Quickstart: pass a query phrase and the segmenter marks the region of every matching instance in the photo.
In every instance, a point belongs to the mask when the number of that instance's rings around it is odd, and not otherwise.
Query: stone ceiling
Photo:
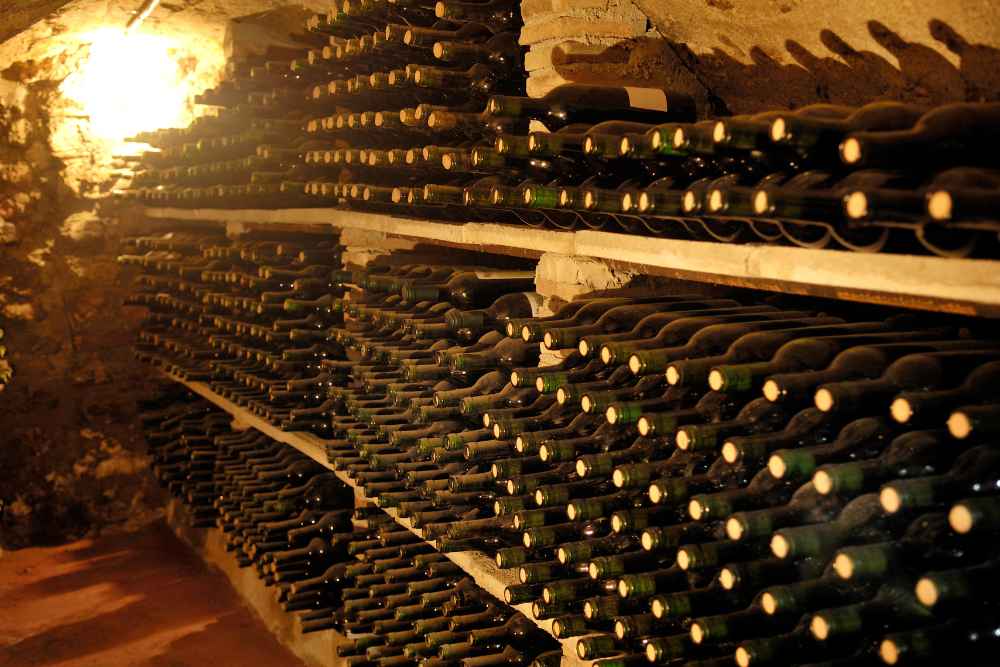
[[[123,29],[132,14],[141,4],[141,0],[77,0],[70,2],[37,0],[19,4],[14,11],[4,10],[0,23],[0,35],[8,36],[0,45],[0,106],[23,116],[43,114],[50,130],[50,142],[54,155],[65,162],[64,178],[71,189],[85,196],[100,196],[116,172],[112,155],[122,149],[96,137],[85,110],[64,95],[67,78],[79,73],[88,56],[96,35]],[[193,103],[193,95],[217,83],[224,61],[223,44],[227,20],[273,9],[276,4],[265,0],[173,0],[161,3],[144,23],[139,32],[167,41],[187,92],[187,113],[179,124],[187,124],[198,112]],[[40,104],[34,104],[32,110],[26,109],[29,88],[49,90]],[[301,4],[322,10],[328,2],[306,2]]]

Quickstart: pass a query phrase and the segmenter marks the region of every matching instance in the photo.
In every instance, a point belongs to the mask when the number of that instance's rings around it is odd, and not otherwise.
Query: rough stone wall
[[[149,374],[132,360],[130,348],[141,311],[120,306],[133,274],[115,264],[122,235],[146,232],[102,206],[124,165],[112,157],[110,145],[90,131],[88,118],[63,93],[62,82],[79,68],[87,54],[86,36],[108,26],[122,28],[138,0],[77,0],[73,2],[33,2],[0,16],[0,103],[0,323],[14,376],[0,396],[0,549],[65,540],[90,532],[140,524],[158,512],[161,502],[147,466],[135,420],[135,399],[149,389]],[[161,5],[143,28],[177,40],[177,58],[195,93],[214,83],[221,67],[227,19],[273,8],[266,0],[186,0]],[[23,29],[35,15],[46,17]]]
[[[26,28],[65,5],[68,4],[69,0],[20,0],[16,2],[5,2],[3,9],[5,14],[0,29],[0,43],[17,34]]]
[[[990,0],[925,3],[906,0],[889,3],[878,0],[549,0],[523,0],[526,27],[521,41],[528,46],[529,91],[536,96],[565,81],[662,85],[694,94],[704,113],[746,113],[825,102],[855,105],[878,99],[902,100],[931,105],[963,100],[1000,100],[1000,9]]]
[[[134,397],[144,384],[144,374],[132,361],[129,347],[136,316],[120,307],[125,288],[115,257],[120,229],[114,222],[91,213],[92,202],[78,196],[61,178],[65,163],[54,155],[49,142],[50,114],[56,86],[43,76],[30,84],[10,82],[25,72],[17,65],[0,73],[8,90],[16,88],[16,99],[7,98],[0,110],[0,216],[4,241],[0,274],[0,320],[15,376],[0,397],[0,495],[3,504],[0,527],[0,545],[7,547],[66,539],[85,533],[90,527],[143,519],[156,488],[142,471],[146,468],[134,426]]]

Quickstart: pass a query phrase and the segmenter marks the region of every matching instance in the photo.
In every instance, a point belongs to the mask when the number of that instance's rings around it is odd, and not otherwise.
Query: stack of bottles
[[[255,232],[233,244],[223,237],[177,234],[133,239],[129,252],[119,258],[120,262],[142,266],[143,273],[136,278],[137,292],[128,299],[128,304],[145,306],[149,312],[140,331],[136,352],[140,360],[153,362],[184,379],[195,381],[215,380],[215,389],[235,402],[275,421],[286,419],[322,435],[329,432],[330,423],[309,418],[308,409],[319,387],[293,382],[296,378],[313,374],[322,358],[344,360],[343,351],[307,346],[314,339],[325,340],[325,328],[343,320],[339,300],[333,296],[344,291],[343,281],[350,276],[339,269],[341,248],[336,237],[328,234],[273,235],[267,232]]]
[[[456,664],[465,667],[500,667],[504,665],[530,665],[534,667],[558,667],[563,656],[558,643],[523,615],[484,592],[470,578],[457,574],[433,573],[434,567],[451,563],[435,552],[425,557],[434,560],[416,577],[405,581],[405,592],[389,596],[389,603],[376,614],[386,620],[375,620],[372,631],[351,638],[337,649],[338,656],[345,658],[348,665],[421,665],[425,667],[449,667]]]
[[[1000,342],[987,323],[831,304],[624,290],[574,300],[543,318],[528,274],[462,266],[388,263],[351,276],[347,296],[285,302],[299,308],[307,347],[290,350],[274,339],[255,358],[185,355],[155,346],[141,354],[208,381],[219,392],[253,391],[262,413],[286,428],[296,428],[283,391],[299,391],[292,404],[308,403],[304,424],[325,436],[330,463],[380,505],[407,519],[442,551],[482,549],[520,580],[505,591],[508,604],[525,604],[561,638],[576,637],[578,658],[619,663],[810,664],[832,659],[844,664],[925,662],[932,664],[957,644],[988,655],[991,591],[970,585],[998,556],[995,536],[997,453],[990,440],[1000,427]],[[563,360],[539,368],[542,350]],[[327,310],[347,314],[342,324],[323,318]],[[298,363],[273,367],[275,353]]]
[[[515,567],[520,584],[507,588],[509,602],[531,602],[536,619],[551,619],[558,637],[581,637],[575,646],[580,659],[609,658],[669,664],[698,657],[716,664],[834,664],[937,664],[959,646],[977,656],[972,664],[990,664],[992,621],[980,611],[990,607],[992,594],[967,583],[998,556],[990,515],[996,510],[996,452],[988,430],[1000,424],[998,342],[986,326],[979,336],[912,314],[852,323],[815,312],[769,311],[670,315],[660,306],[645,326],[622,334],[612,310],[590,325],[575,316],[559,322],[510,322],[510,331],[558,349],[576,347],[572,367],[536,376],[538,389],[578,408],[555,419],[533,415],[514,427],[522,474],[506,483],[511,509],[520,532],[521,544],[496,551],[499,566]],[[942,587],[955,580],[952,603],[932,610],[935,570],[945,570]]]
[[[996,255],[995,233],[1000,227],[994,210],[1000,199],[1000,178],[993,150],[1000,103],[958,103],[935,108],[892,102],[876,102],[857,108],[825,104],[693,122],[623,123],[613,111],[601,115],[595,108],[598,91],[576,97],[559,87],[541,99],[490,98],[488,116],[528,118],[544,123],[548,132],[498,136],[492,149],[484,148],[472,160],[501,167],[556,160],[562,166],[553,181],[533,174],[514,187],[495,186],[489,196],[479,197],[468,189],[465,203],[503,210],[530,224],[553,224],[564,228],[614,226],[636,233],[716,241],[786,243],[810,248],[837,247],[860,251],[929,251],[943,256]]]
[[[183,129],[164,130],[135,137],[160,149],[147,153],[127,195],[153,205],[236,208],[338,206],[424,218],[464,221],[476,220],[568,228],[600,228],[671,237],[730,242],[761,242],[872,251],[932,252],[944,256],[995,256],[1000,177],[995,160],[1000,103],[956,103],[934,108],[883,100],[859,107],[825,104],[706,120],[688,95],[659,89],[577,84],[560,85],[540,98],[526,98],[518,1],[406,3],[382,1],[345,4],[311,19],[299,39],[302,49],[275,48],[263,56],[228,62],[226,81],[198,100],[220,110]]]
[[[493,0],[485,3],[442,2],[438,3],[342,2],[326,15],[316,15],[308,21],[300,50],[272,49],[265,56],[229,61],[225,82],[196,100],[220,109],[219,114],[205,116],[188,128],[147,133],[135,138],[161,149],[146,153],[130,193],[151,204],[190,206],[255,206],[334,205],[338,203],[392,204],[394,187],[421,193],[428,174],[447,176],[439,157],[445,151],[465,151],[490,133],[476,118],[491,93],[524,94],[523,48],[519,46],[520,10],[517,0]],[[466,171],[456,163],[449,177],[463,180]],[[500,122],[502,129],[517,130],[518,123]],[[450,126],[442,125],[443,113],[453,120]],[[428,121],[436,111],[438,124]]]
[[[477,420],[485,405],[470,406],[460,422],[457,404],[462,398],[505,386],[509,373],[486,368],[502,335],[489,329],[486,311],[468,310],[475,306],[490,306],[489,312],[529,317],[539,308],[540,296],[511,291],[531,287],[534,272],[473,266],[402,265],[374,267],[354,278],[366,286],[342,300],[329,291],[312,301],[296,298],[309,280],[299,277],[281,300],[242,280],[230,266],[225,288],[206,282],[227,267],[206,268],[205,259],[196,255],[171,263],[145,255],[124,255],[124,261],[143,262],[145,272],[136,279],[141,291],[129,302],[153,308],[136,344],[138,359],[155,364],[181,379],[206,382],[215,392],[290,431],[307,431],[327,438],[327,456],[384,507],[397,507],[421,527],[446,529],[458,518],[478,518],[492,513],[491,495],[478,499],[451,493],[448,476],[465,457],[464,440],[434,455],[443,435],[462,430],[469,419]],[[259,255],[271,242],[248,241],[232,246],[201,244],[199,253],[207,257]],[[505,357],[507,366],[538,363],[538,346],[520,344],[510,347]],[[416,502],[418,493],[408,485],[438,492],[439,499]],[[483,452],[479,472],[488,472],[497,450]],[[468,320],[452,339],[447,321]],[[403,290],[414,293],[413,309],[401,301]],[[345,309],[360,319],[339,326]],[[420,460],[407,461],[405,454],[417,446]],[[403,339],[402,325],[420,330]],[[260,274],[280,271],[269,264]],[[280,319],[282,309],[296,319]],[[179,273],[189,279],[178,281],[170,276]],[[450,358],[453,369],[437,361]],[[261,312],[272,305],[273,315]]]
[[[559,663],[558,644],[522,615],[488,595],[441,554],[376,508],[353,509],[353,492],[311,459],[255,430],[232,431],[230,416],[177,385],[165,388],[157,398],[144,403],[140,419],[150,451],[155,475],[169,492],[185,504],[195,527],[219,527],[240,567],[254,567],[263,583],[272,588],[284,611],[298,615],[303,633],[337,629],[348,638],[337,651],[350,665],[464,665],[468,667],[533,663],[540,667]]]
[[[371,538],[370,534],[352,524],[353,493],[324,468],[297,452],[252,429],[233,431],[231,416],[178,385],[169,385],[158,397],[143,404],[140,419],[151,456],[153,473],[170,494],[185,504],[194,527],[220,527],[225,534],[225,543],[241,567],[255,567],[262,581],[283,591],[278,597],[287,598],[292,583],[322,574],[328,568],[350,562],[344,549],[347,541]],[[286,606],[286,611],[325,611],[324,618],[335,614],[339,590],[332,583],[329,591],[308,600],[309,604]]]

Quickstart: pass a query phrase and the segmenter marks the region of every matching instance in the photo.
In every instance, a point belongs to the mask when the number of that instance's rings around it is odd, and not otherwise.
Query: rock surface
[[[857,105],[881,98],[931,105],[955,101],[1000,100],[1000,12],[990,0],[885,3],[877,0],[709,0],[690,2],[671,0],[603,0],[599,2],[561,3],[556,0],[534,0],[526,20],[531,76],[528,89],[535,95],[566,81],[662,85],[694,94],[705,114],[752,113],[775,108],[794,108],[820,102]],[[607,18],[631,17],[609,33]],[[647,21],[634,21],[636,13]],[[581,53],[580,44],[591,48]]]
[[[115,185],[123,164],[111,156],[115,145],[96,134],[76,101],[66,98],[66,80],[80,71],[88,55],[87,43],[97,31],[123,28],[138,0],[79,0],[72,2],[27,2],[0,18],[0,100],[0,322],[14,375],[0,401],[0,548],[59,542],[97,530],[140,523],[162,504],[148,472],[135,419],[135,398],[143,392],[149,375],[132,360],[130,346],[141,312],[121,307],[131,276],[116,265],[120,237],[139,232],[133,220],[121,219],[101,205]],[[179,75],[190,95],[216,83],[223,63],[223,40],[228,19],[270,9],[274,4],[260,0],[186,0],[161,4],[141,29],[174,40]],[[193,112],[193,98],[186,105]]]

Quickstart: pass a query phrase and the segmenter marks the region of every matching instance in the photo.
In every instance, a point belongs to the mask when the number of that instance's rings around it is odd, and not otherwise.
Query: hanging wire
[[[126,26],[126,32],[130,32],[139,27],[139,26],[155,9],[159,4],[161,0],[146,0],[130,19]]]

